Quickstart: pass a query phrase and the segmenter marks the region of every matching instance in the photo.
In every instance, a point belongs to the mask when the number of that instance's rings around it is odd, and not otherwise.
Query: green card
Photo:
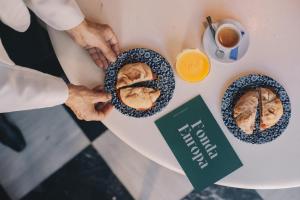
[[[155,121],[155,123],[171,149],[177,160],[185,172],[195,189],[200,191],[213,184],[243,165],[219,126],[203,100],[200,95],[196,97],[159,119]]]

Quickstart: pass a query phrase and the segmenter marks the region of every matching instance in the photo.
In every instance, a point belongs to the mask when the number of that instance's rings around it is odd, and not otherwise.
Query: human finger
[[[108,61],[107,60],[99,49],[97,49],[97,53],[99,58],[102,62],[103,64],[103,68],[105,68],[105,70],[108,66]]]
[[[111,46],[113,50],[116,54],[117,55],[119,55],[121,53],[120,48],[118,44],[113,44],[115,45],[111,45]]]
[[[111,100],[111,94],[104,92],[94,92],[94,90],[92,96],[91,94],[92,99],[92,103],[93,103],[106,102],[110,100]]]
[[[89,49],[88,51],[93,60],[96,64],[98,67],[103,68],[105,67],[105,65],[100,58],[100,57],[96,49],[97,48],[91,48],[93,49]]]
[[[105,104],[100,110],[95,110],[99,113],[98,114],[102,115],[102,118],[106,117],[112,110],[113,109],[113,105],[109,103]]]
[[[99,48],[107,60],[111,62],[115,62],[116,60],[116,55],[109,44],[104,41],[102,41],[99,37],[99,42],[95,44],[97,48]]]
[[[105,30],[106,39],[110,45],[116,55],[120,54],[120,51],[119,42],[116,35],[110,27],[108,28],[107,28],[106,32]]]
[[[93,90],[97,92],[102,92],[104,89],[104,85],[98,85],[94,87]]]

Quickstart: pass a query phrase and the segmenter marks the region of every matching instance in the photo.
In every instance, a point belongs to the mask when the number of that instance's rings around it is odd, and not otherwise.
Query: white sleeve
[[[0,0],[0,21],[14,29],[14,30],[22,32],[26,31],[30,24],[30,15],[28,10],[26,6],[22,0]]]
[[[25,2],[30,9],[41,19],[46,23],[53,28],[57,30],[68,30],[75,27],[81,23],[84,19],[84,16],[77,4],[75,0],[25,0]]]
[[[0,62],[0,113],[4,112],[8,112],[39,108],[50,107],[61,104],[65,102],[68,96],[68,90],[67,86],[62,79],[43,73],[30,69],[14,65],[8,65],[4,63]]]

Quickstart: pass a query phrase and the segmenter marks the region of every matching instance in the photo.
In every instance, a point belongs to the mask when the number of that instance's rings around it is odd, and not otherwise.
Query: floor
[[[76,120],[64,106],[57,106],[52,108],[18,112],[7,114],[9,118],[17,124],[22,130],[27,142],[27,147],[22,153],[16,153],[0,144],[0,190],[0,200],[7,200],[80,200],[120,199],[161,200],[193,200],[197,199],[204,200],[283,200],[295,200],[300,198],[300,188],[280,190],[246,190],[213,185],[201,192],[195,192],[186,177],[173,172],[147,159],[120,140],[100,123],[89,123]]]

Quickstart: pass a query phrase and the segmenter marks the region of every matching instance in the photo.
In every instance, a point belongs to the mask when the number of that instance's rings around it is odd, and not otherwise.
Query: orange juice
[[[210,70],[210,63],[208,57],[198,49],[187,49],[189,50],[185,50],[177,56],[176,66],[176,70],[180,77],[184,80],[190,82],[197,82],[203,80],[208,74]]]

